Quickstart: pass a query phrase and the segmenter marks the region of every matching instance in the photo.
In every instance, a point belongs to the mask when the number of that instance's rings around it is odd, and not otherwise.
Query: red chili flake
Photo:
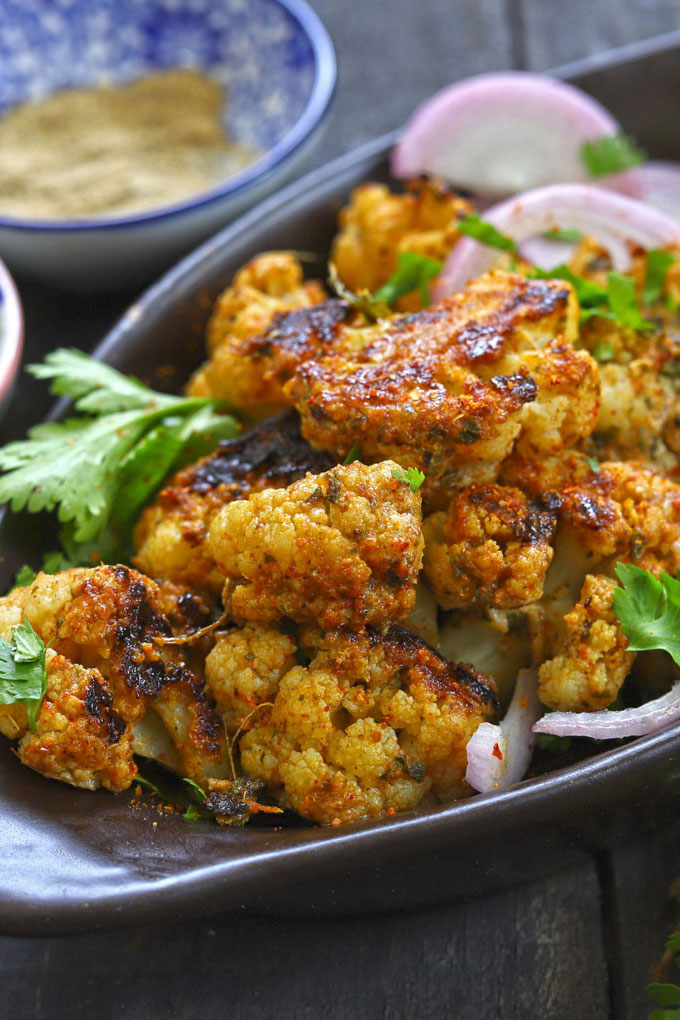
[[[493,756],[502,761],[503,759],[503,754],[500,748],[498,743],[495,743],[492,752]]]

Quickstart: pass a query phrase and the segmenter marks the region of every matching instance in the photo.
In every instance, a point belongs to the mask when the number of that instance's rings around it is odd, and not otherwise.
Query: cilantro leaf
[[[581,159],[586,169],[591,177],[598,177],[623,171],[638,165],[646,160],[646,152],[640,148],[632,137],[623,133],[603,137],[584,143],[581,150]]]
[[[618,562],[616,566],[616,574],[622,586],[615,589],[612,604],[613,610],[621,625],[623,632],[629,640],[629,648],[633,651],[660,649],[667,651],[676,663],[680,666],[680,581],[663,572],[657,576],[637,566]]]
[[[480,218],[477,214],[471,214],[458,221],[458,227],[459,231],[487,246],[506,251],[516,252],[517,248],[516,243],[513,239],[499,232],[493,224]]]
[[[660,1005],[665,1006],[680,1006],[680,987],[672,983],[660,983],[652,983],[647,986],[648,993],[651,998]]]
[[[427,307],[430,302],[430,296],[428,283],[441,272],[442,262],[414,252],[407,251],[399,254],[396,270],[387,282],[374,293],[373,297],[377,300],[391,306],[401,297],[414,291],[419,291],[423,306]]]
[[[50,353],[42,364],[28,367],[37,378],[52,379],[52,393],[73,398],[75,409],[84,414],[63,421],[46,423],[31,429],[26,440],[11,443],[0,449],[0,502],[8,502],[15,511],[26,508],[30,512],[58,510],[58,518],[65,526],[63,542],[74,562],[87,562],[88,554],[114,549],[137,512],[148,501],[187,446],[212,430],[220,438],[237,434],[238,426],[233,417],[217,414],[217,403],[205,398],[185,398],[159,393],[78,351],[60,349]]]
[[[45,694],[47,685],[45,655],[46,647],[27,620],[12,629],[10,642],[0,637],[0,704],[8,705],[20,702],[27,706],[30,730],[35,730],[38,711]]]
[[[422,471],[414,467],[409,467],[407,470],[396,468],[392,470],[392,476],[399,481],[409,484],[413,492],[417,492],[425,480],[425,476]]]
[[[607,339],[597,344],[592,351],[593,357],[600,363],[605,363],[612,360],[615,354],[613,345],[611,340]]]
[[[33,628],[29,621],[25,621],[24,624],[13,628],[11,642],[12,656],[15,662],[35,662],[39,660],[44,651],[44,644]]]
[[[668,270],[676,259],[670,252],[659,249],[653,249],[647,252],[645,278],[642,297],[644,306],[654,305],[661,300]]]
[[[645,320],[641,314],[638,305],[635,284],[632,278],[611,271],[608,278],[608,298],[611,311],[619,323],[632,329],[640,331],[653,328],[654,324]]]
[[[193,804],[190,804],[186,811],[182,815],[183,819],[188,822],[203,820],[207,817],[202,810]]]
[[[347,455],[343,461],[343,465],[348,465],[358,460],[360,460],[362,456],[362,452],[360,448],[354,445],[350,450]]]
[[[36,572],[33,568],[26,564],[24,564],[17,572],[14,579],[13,588],[22,587],[30,585],[36,577]]]
[[[599,461],[594,457],[588,457],[587,462],[590,469],[593,473],[600,473],[600,468]]]

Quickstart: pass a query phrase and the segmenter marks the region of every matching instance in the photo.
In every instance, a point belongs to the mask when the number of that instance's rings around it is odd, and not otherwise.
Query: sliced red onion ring
[[[425,173],[433,174],[473,193],[497,198],[560,181],[584,181],[589,178],[580,154],[584,142],[621,132],[620,124],[601,104],[575,87],[543,75],[521,72],[479,75],[447,87],[422,104],[408,121],[392,155],[392,171],[396,177],[410,177]],[[640,195],[636,169],[607,178],[602,183],[628,194]]]
[[[578,712],[552,712],[540,719],[533,727],[533,733],[544,733],[559,736],[581,736],[596,739],[613,739],[638,736],[654,733],[669,727],[680,720],[680,681],[664,695],[639,707],[616,711]]]
[[[630,245],[650,249],[680,242],[680,222],[642,202],[621,196],[592,185],[558,184],[519,195],[489,209],[484,218],[504,234],[519,243],[553,229],[574,229],[594,238],[608,251],[615,269],[623,273],[630,266]],[[463,288],[469,281],[493,268],[500,256],[499,251],[465,236],[453,248],[434,287],[433,295],[435,302]]]
[[[680,219],[680,164],[661,161],[647,163],[639,169],[643,200],[670,215]]]
[[[545,270],[549,270],[566,263],[572,258],[577,246],[576,242],[569,242],[554,240],[544,236],[537,236],[529,239],[520,245],[519,250],[521,257],[528,262]]]
[[[542,708],[537,695],[537,670],[519,670],[513,697],[507,713],[499,725],[482,722],[467,744],[467,762],[466,781],[477,791],[486,792],[518,782],[524,777],[530,763],[534,741],[532,725],[540,716]]]

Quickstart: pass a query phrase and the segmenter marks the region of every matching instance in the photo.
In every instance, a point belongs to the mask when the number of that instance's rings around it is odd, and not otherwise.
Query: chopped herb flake
[[[387,282],[374,293],[374,299],[392,306],[399,298],[415,291],[419,292],[423,306],[427,307],[430,302],[429,281],[440,274],[442,267],[441,262],[420,254],[406,251],[398,255],[397,269]]]
[[[474,213],[460,220],[457,226],[460,232],[490,247],[505,251],[516,252],[516,244],[514,240],[498,231],[494,225],[484,220]]]
[[[653,249],[647,252],[645,278],[642,297],[643,304],[648,307],[657,303],[661,300],[665,285],[667,273],[675,258],[670,252],[659,249]]]
[[[632,137],[623,133],[619,133],[584,143],[581,152],[582,161],[591,178],[617,173],[641,164],[646,158],[646,153],[640,148]]]
[[[418,491],[425,479],[424,473],[415,467],[410,467],[406,470],[396,467],[392,472],[392,476],[399,481],[409,484],[413,492]]]

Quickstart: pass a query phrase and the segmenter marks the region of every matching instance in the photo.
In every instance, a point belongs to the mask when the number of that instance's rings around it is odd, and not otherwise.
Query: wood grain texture
[[[417,914],[320,921],[296,921],[227,914],[215,921],[139,929],[125,933],[33,942],[0,939],[4,1015],[29,1020],[63,1017],[69,1020],[223,1020],[228,1017],[256,1020],[413,1020],[450,1017],[459,1020],[539,1020],[601,1020],[607,1013],[606,973],[599,933],[599,897],[595,870],[587,867],[556,875],[550,880],[466,904]]]
[[[28,1020],[220,1020],[226,1017],[250,1020],[415,1020],[450,1017],[464,1020],[639,1020],[647,1014],[645,983],[676,917],[666,891],[680,864],[680,825],[668,823],[660,832],[612,854],[597,871],[593,864],[471,903],[403,915],[359,919],[294,921],[244,915],[58,941],[0,939],[1,1015]],[[542,69],[680,26],[678,0],[422,0],[392,0],[389,6],[344,0],[311,0],[331,31],[339,57],[339,89],[324,137],[306,165],[318,165],[369,138],[399,125],[419,101],[444,84],[472,73],[515,66]],[[91,348],[129,302],[127,295],[101,299],[68,297],[21,280],[27,315],[26,360],[38,360],[55,343]],[[23,383],[3,431],[2,441],[20,434],[47,409],[44,386]],[[606,955],[615,985],[611,1001]]]
[[[609,935],[612,941],[612,958],[617,1010],[622,1020],[638,1020],[646,1015],[652,1005],[645,988],[651,980],[662,980],[680,983],[680,975],[672,961],[660,977],[653,974],[663,955],[666,939],[672,932],[680,930],[680,900],[671,894],[671,885],[680,879],[680,820],[668,810],[667,816],[658,818],[659,829],[631,844],[616,848],[611,854],[600,874],[605,899],[609,901],[610,920]]]
[[[620,46],[680,28],[680,6],[676,0],[571,0],[567,3],[541,0],[509,0],[508,8],[511,30],[522,35],[521,49],[525,68],[533,70],[543,70],[615,47]]]

